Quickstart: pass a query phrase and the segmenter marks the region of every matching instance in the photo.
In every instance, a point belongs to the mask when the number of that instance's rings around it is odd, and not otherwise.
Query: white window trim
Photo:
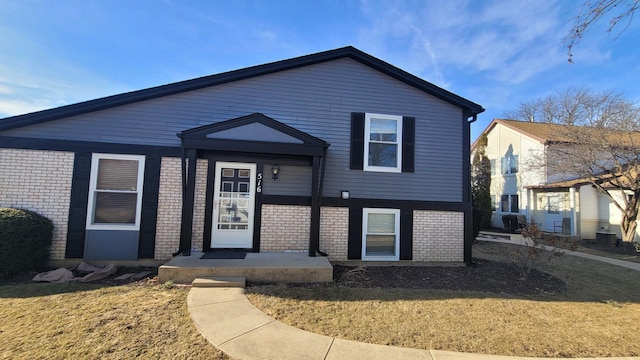
[[[143,188],[144,171],[145,165],[145,155],[131,155],[109,154],[93,153],[92,157],[90,177],[90,184],[88,201],[86,225],[86,230],[140,230],[140,225]],[[134,224],[96,224],[92,223],[93,215],[95,208],[95,198],[98,173],[98,164],[100,159],[130,160],[134,160],[138,161],[137,197],[136,208],[136,216]]]
[[[361,260],[370,261],[398,261],[399,259],[400,228],[400,209],[374,208],[363,208],[362,238]],[[394,250],[395,256],[366,256],[366,250],[367,228],[368,216],[370,213],[395,214],[395,241]]]
[[[365,113],[364,155],[363,162],[364,163],[363,170],[366,171],[386,172],[401,173],[402,171],[402,125],[403,120],[402,116],[371,113]],[[370,132],[370,125],[372,116],[374,118],[388,120],[395,120],[397,124],[397,146],[398,146],[396,155],[397,167],[369,166],[369,154]]]

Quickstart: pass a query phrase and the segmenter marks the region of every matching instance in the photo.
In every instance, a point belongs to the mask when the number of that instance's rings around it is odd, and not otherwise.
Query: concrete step
[[[229,276],[222,276],[218,277],[198,278],[193,280],[192,285],[194,287],[235,287],[244,288],[246,283],[245,277]]]

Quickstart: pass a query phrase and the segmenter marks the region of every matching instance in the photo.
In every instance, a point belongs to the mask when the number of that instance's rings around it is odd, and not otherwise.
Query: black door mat
[[[200,259],[244,259],[246,255],[246,252],[236,251],[214,251],[210,252],[206,252],[202,255]]]

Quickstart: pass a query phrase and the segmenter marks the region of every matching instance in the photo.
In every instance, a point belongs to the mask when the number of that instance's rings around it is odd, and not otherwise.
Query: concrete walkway
[[[252,305],[244,295],[244,287],[192,287],[189,293],[187,302],[191,318],[202,335],[217,348],[233,359],[276,359],[283,360],[306,359],[325,360],[348,359],[386,360],[397,359],[446,360],[495,359],[520,359],[516,357],[470,354],[432,350],[422,350],[370,344],[341,339],[312,333],[284,324],[263,313]]]
[[[568,255],[574,256],[597,261],[631,269],[638,271],[640,271],[640,263],[621,260],[600,256],[574,251],[560,249],[559,251]],[[527,245],[528,243],[526,239],[520,234],[509,234],[489,233],[483,232],[475,239],[482,241],[496,242],[521,245]],[[555,248],[545,246],[545,249],[552,250]],[[504,236],[509,236],[509,239],[504,238]]]
[[[383,360],[398,359],[458,360],[478,359],[482,360],[535,359],[530,357],[526,358],[494,355],[473,354],[434,350],[421,350],[363,343],[311,333],[279,322],[257,309],[247,300],[244,290],[244,278],[227,278],[219,280],[196,279],[188,295],[187,303],[190,315],[199,332],[212,344],[227,355],[234,359],[283,359],[313,359],[320,360],[353,359]],[[604,262],[633,269],[640,271],[640,264],[628,262],[582,253],[567,251],[567,254]],[[510,240],[486,234],[477,240],[519,244],[527,244],[521,235],[512,235]],[[610,359],[633,359],[640,360],[640,357],[607,358]]]

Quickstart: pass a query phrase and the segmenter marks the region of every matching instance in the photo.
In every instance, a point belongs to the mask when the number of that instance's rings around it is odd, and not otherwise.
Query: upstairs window
[[[366,160],[364,170],[367,171],[401,172],[402,156],[401,146],[402,146],[402,116],[375,114],[367,113],[365,116],[365,140],[364,157]]]
[[[518,155],[507,155],[501,159],[501,166],[502,174],[514,174],[518,172]]]
[[[89,201],[87,221],[87,229],[120,230],[139,230],[142,198],[142,191],[145,156],[128,155],[93,154],[91,169]]]
[[[350,169],[368,171],[404,173],[413,173],[415,162],[415,131],[416,121],[415,117],[353,112],[351,118]]]

